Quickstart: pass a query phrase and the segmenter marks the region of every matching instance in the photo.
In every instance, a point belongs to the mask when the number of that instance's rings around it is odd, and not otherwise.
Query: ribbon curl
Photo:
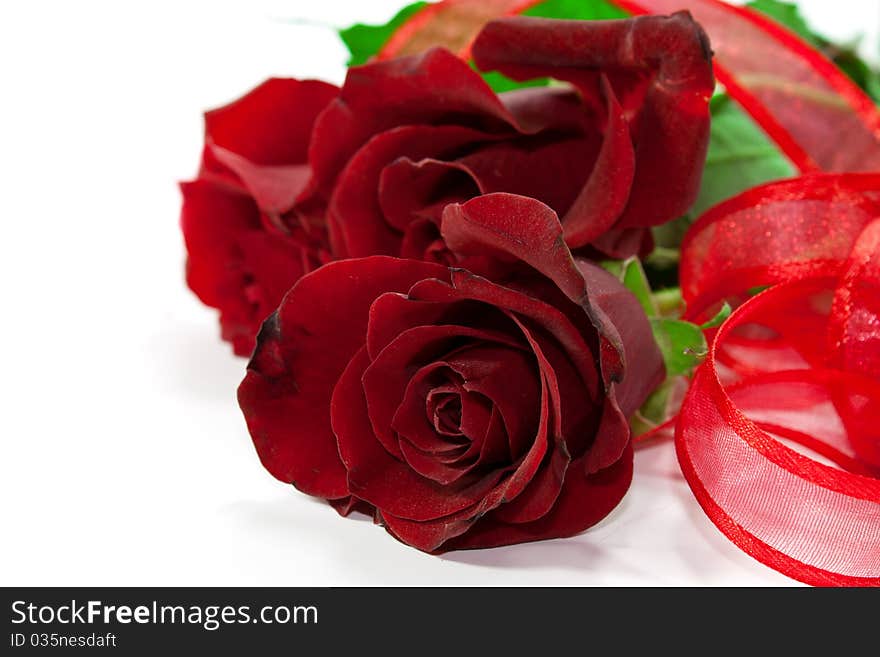
[[[707,515],[729,539],[756,559],[791,577],[813,585],[880,585],[880,261],[880,175],[847,174],[802,177],[753,189],[709,211],[693,228],[682,250],[682,292],[692,314],[699,315],[723,298],[743,296],[755,285],[772,287],[742,304],[716,332],[707,359],[695,375],[676,422],[675,444],[682,471]]]

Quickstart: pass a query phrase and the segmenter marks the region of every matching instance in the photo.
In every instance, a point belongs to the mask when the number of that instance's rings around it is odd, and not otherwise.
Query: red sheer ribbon
[[[774,286],[741,305],[717,332],[704,365],[697,371],[676,423],[676,448],[682,469],[701,506],[723,533],[747,553],[789,576],[813,585],[880,585],[880,261],[880,174],[809,176],[753,189],[709,211],[693,228],[682,250],[682,292],[694,315],[707,314],[720,299],[745,296],[749,288],[769,284]]]
[[[880,214],[880,173],[868,174],[817,174],[755,187],[710,209],[691,226],[682,244],[682,257],[679,274],[682,293],[688,308],[688,317],[696,321],[706,320],[720,300],[741,301],[750,289],[814,275],[838,275],[861,231]]]

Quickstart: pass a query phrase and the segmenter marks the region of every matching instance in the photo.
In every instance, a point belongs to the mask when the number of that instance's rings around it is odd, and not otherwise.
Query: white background
[[[202,137],[201,110],[227,102],[272,75],[322,78],[341,83],[346,54],[330,26],[386,20],[402,2],[53,2],[3,0],[0,11],[0,329],[3,369],[0,379],[0,433],[2,437],[0,585],[491,585],[644,584],[786,585],[792,582],[752,560],[727,541],[703,515],[678,471],[670,444],[637,453],[634,486],[619,508],[596,528],[572,539],[432,557],[403,546],[366,520],[341,519],[333,510],[272,479],[259,465],[234,397],[245,366],[219,339],[215,313],[201,306],[183,283],[184,252],[177,224],[180,198],[175,182],[195,173]],[[844,38],[867,28],[872,36],[866,50],[876,56],[879,4],[874,0],[800,0],[810,19],[827,34]]]

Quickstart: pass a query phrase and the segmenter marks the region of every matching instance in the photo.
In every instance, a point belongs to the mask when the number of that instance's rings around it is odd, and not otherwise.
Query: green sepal
[[[686,321],[666,318],[652,318],[650,321],[655,339],[661,351],[667,371],[667,377],[688,374],[701,363],[708,350],[706,342],[702,329],[697,325]]]
[[[700,326],[701,329],[705,330],[718,327],[730,316],[732,309],[728,302],[725,301],[719,311],[709,320],[701,325]]]

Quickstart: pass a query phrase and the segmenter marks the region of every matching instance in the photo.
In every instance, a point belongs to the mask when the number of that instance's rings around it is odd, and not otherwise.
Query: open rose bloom
[[[661,357],[638,301],[616,279],[596,265],[574,258],[562,239],[563,227],[553,211],[534,199],[494,193],[445,208],[440,234],[456,251],[504,259],[506,273],[493,282],[476,273],[429,262],[378,256],[333,262],[298,280],[263,329],[238,396],[260,457],[272,474],[308,493],[329,499],[343,514],[356,507],[370,512],[398,539],[425,551],[491,546],[576,534],[604,517],[620,500],[630,484],[633,457],[627,418],[664,377]]]
[[[206,147],[198,180],[184,185],[183,229],[188,246],[188,283],[206,304],[219,309],[223,335],[240,355],[250,355],[259,326],[298,277],[333,259],[384,255],[468,266],[447,246],[439,228],[444,206],[487,193],[508,192],[535,198],[552,208],[560,218],[569,248],[587,257],[624,257],[651,250],[650,228],[685,213],[697,194],[709,135],[708,99],[715,88],[707,36],[687,13],[613,21],[570,21],[518,18],[489,22],[472,45],[477,66],[523,80],[550,76],[562,84],[495,94],[469,64],[443,49],[351,68],[341,89],[316,81],[270,80],[233,104],[206,114]]]
[[[496,94],[466,62],[442,48],[352,68],[341,89],[312,81],[271,80],[233,104],[207,114],[206,144],[199,179],[184,185],[183,226],[189,252],[188,281],[205,303],[220,309],[223,334],[239,354],[253,353],[238,398],[261,461],[276,478],[329,502],[344,515],[354,510],[370,514],[396,538],[426,552],[494,546],[576,534],[607,516],[631,484],[633,454],[629,419],[665,377],[663,361],[640,301],[596,261],[647,253],[652,247],[650,228],[684,214],[697,194],[708,138],[708,102],[714,83],[707,37],[687,13],[617,21],[499,20],[487,24],[472,46],[476,66],[520,80],[552,76],[559,84]]]
[[[229,106],[206,113],[206,141],[198,178],[181,186],[184,199],[181,220],[187,248],[187,283],[205,304],[219,309],[223,338],[231,343],[237,355],[246,356],[252,352],[255,333],[263,319],[271,313],[296,279],[328,260],[326,230],[322,219],[312,220],[292,208],[298,194],[311,176],[306,161],[312,123],[336,93],[336,87],[322,82],[271,79]]]

